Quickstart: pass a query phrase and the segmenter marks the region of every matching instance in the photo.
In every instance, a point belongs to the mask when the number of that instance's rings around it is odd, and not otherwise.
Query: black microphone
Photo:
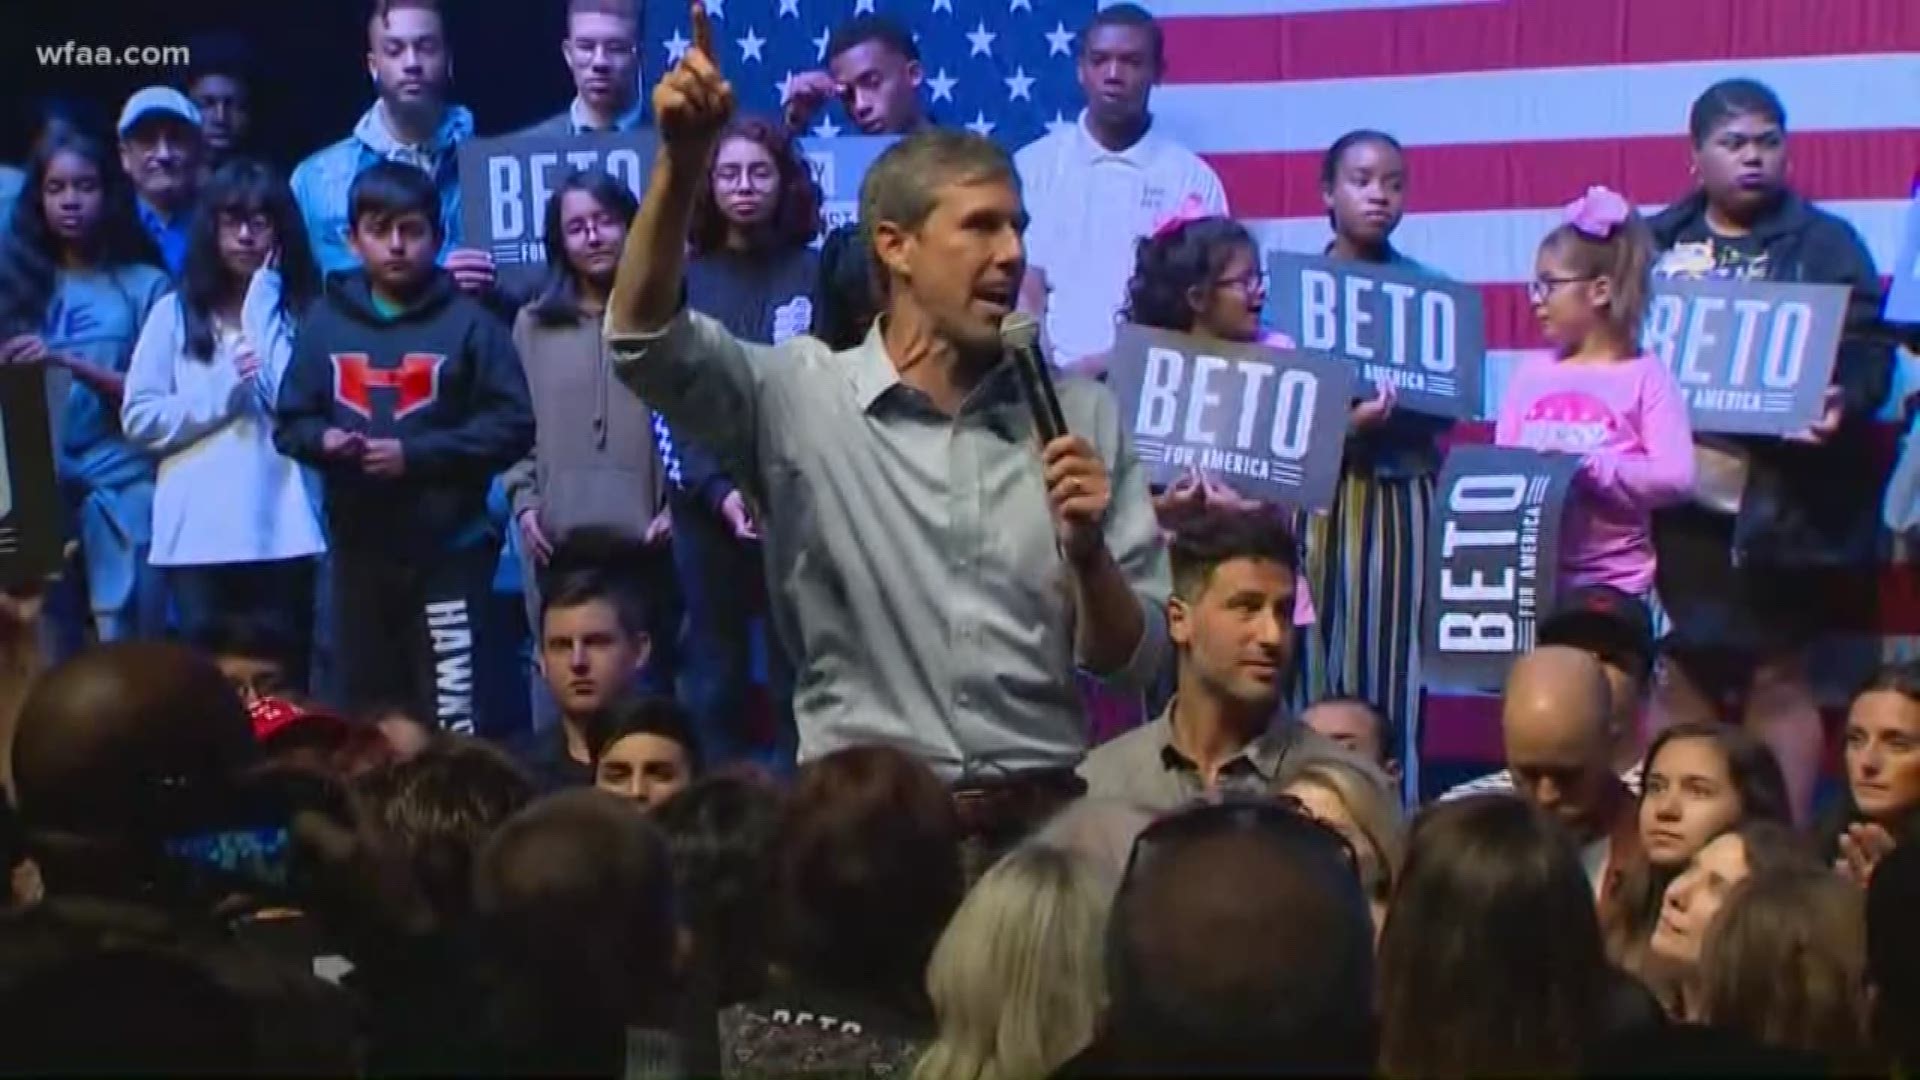
[[[1003,348],[1013,366],[1029,404],[1044,445],[1067,434],[1067,425],[1051,376],[1051,367],[1039,349],[1040,324],[1030,313],[1015,311],[1004,317],[1000,331]]]

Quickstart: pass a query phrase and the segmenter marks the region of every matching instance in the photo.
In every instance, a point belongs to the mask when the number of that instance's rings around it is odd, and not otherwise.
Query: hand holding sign
[[[1351,425],[1355,430],[1363,430],[1377,426],[1387,420],[1393,412],[1398,397],[1393,382],[1384,378],[1378,378],[1375,383],[1376,395],[1372,398],[1361,401],[1352,408]]]
[[[1103,522],[1111,501],[1110,480],[1105,466],[1090,443],[1083,437],[1069,434],[1054,440],[1044,447],[1043,460],[1048,498],[1062,546],[1071,560],[1081,562],[1096,553],[1104,541]]]
[[[653,93],[653,105],[658,131],[668,146],[704,157],[735,109],[733,90],[716,65],[712,48],[711,29],[703,2],[694,0],[690,9],[695,42],[657,85]]]
[[[1813,445],[1823,445],[1838,432],[1843,418],[1841,391],[1837,388],[1829,386],[1824,392],[1822,413],[1803,430],[1786,436],[1787,441],[1798,442]]]

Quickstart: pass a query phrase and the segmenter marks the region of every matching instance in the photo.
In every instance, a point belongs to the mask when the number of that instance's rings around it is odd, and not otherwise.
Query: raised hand
[[[712,45],[711,29],[703,2],[692,0],[691,9],[694,43],[653,89],[653,104],[656,127],[664,143],[670,148],[705,153],[735,111],[733,90],[716,65]]]

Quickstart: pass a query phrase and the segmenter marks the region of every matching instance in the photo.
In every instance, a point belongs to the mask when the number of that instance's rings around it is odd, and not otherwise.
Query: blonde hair
[[[1358,852],[1365,872],[1362,885],[1371,900],[1385,901],[1399,870],[1405,852],[1405,820],[1389,779],[1378,767],[1355,754],[1336,748],[1305,752],[1291,759],[1276,779],[1274,791],[1278,794],[1297,784],[1311,785],[1330,793],[1342,803],[1372,851]]]
[[[1823,869],[1753,875],[1736,887],[1708,930],[1701,957],[1702,1017],[1707,1023],[1737,1031],[1768,1045],[1817,1054],[1844,1066],[1859,1066],[1868,1046],[1865,901],[1861,890]]]
[[[958,910],[935,948],[927,973],[927,986],[938,1020],[939,1036],[916,1065],[914,1080],[1024,1080],[1049,1075],[1088,1045],[1105,1004],[1104,946],[1107,922],[1117,882],[1088,857],[1046,845],[1028,842],[985,872]]]

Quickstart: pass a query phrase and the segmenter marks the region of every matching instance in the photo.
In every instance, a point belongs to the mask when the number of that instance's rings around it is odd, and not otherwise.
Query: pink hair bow
[[[1584,196],[1568,204],[1564,209],[1565,222],[1583,234],[1598,240],[1606,240],[1628,217],[1632,208],[1624,197],[1604,186],[1595,185],[1589,188]]]
[[[1179,206],[1158,220],[1149,235],[1150,239],[1159,240],[1171,235],[1189,223],[1200,220],[1208,216],[1205,206],[1197,195],[1189,193]]]

